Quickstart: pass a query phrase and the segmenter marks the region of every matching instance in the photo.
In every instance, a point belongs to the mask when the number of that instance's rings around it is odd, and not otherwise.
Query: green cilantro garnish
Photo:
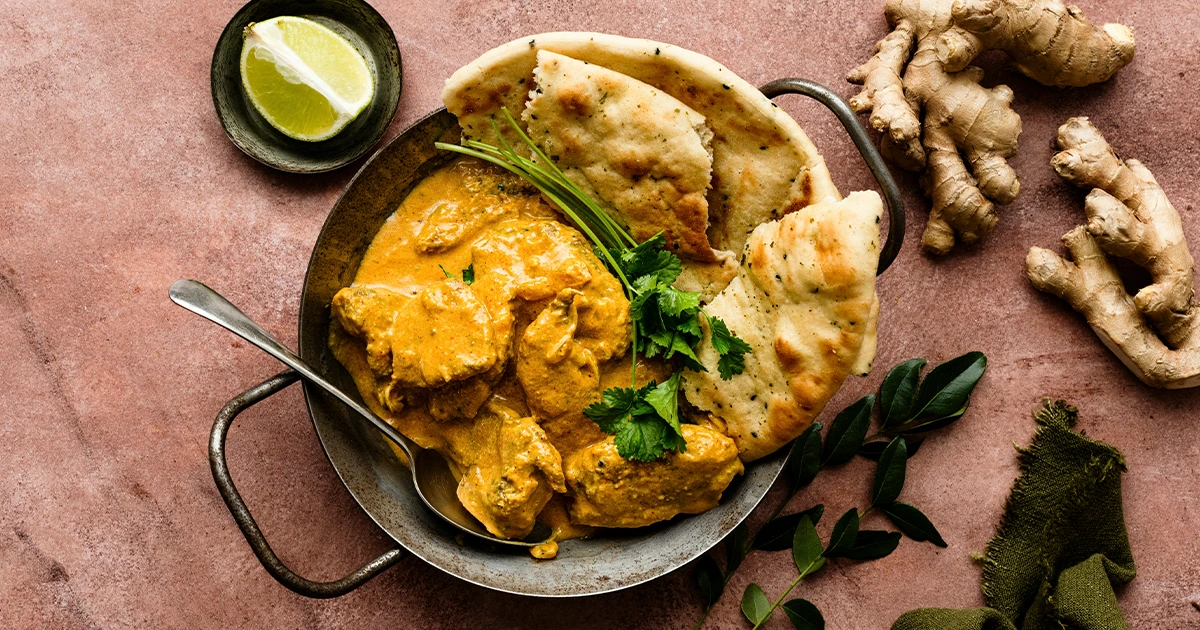
[[[723,380],[730,380],[734,374],[739,374],[744,370],[745,364],[744,354],[751,351],[750,345],[729,331],[725,323],[718,318],[706,315],[710,329],[712,346],[719,353],[718,370]]]
[[[567,177],[521,129],[505,107],[502,112],[515,135],[529,148],[533,159],[517,154],[492,121],[501,148],[469,139],[461,146],[435,142],[438,148],[471,156],[500,166],[530,182],[589,238],[596,254],[621,282],[631,305],[632,336],[631,388],[610,388],[602,393],[602,401],[590,405],[583,412],[605,432],[613,435],[620,456],[633,461],[654,461],[668,451],[685,452],[686,446],[679,421],[680,370],[664,383],[636,388],[637,353],[650,358],[677,359],[687,370],[706,371],[694,350],[704,337],[698,321],[702,314],[709,322],[712,347],[719,353],[718,371],[725,381],[744,370],[744,355],[751,347],[731,332],[723,322],[702,312],[699,293],[681,291],[672,286],[682,271],[682,261],[665,247],[667,243],[662,232],[639,245],[601,206]],[[469,285],[474,278],[473,266],[463,271],[463,281]]]
[[[681,373],[679,371],[663,384],[651,383],[637,390],[630,388],[611,388],[602,393],[602,402],[593,403],[583,411],[606,433],[615,434],[614,441],[620,455],[627,460],[644,462],[658,460],[667,451],[686,452],[686,446],[678,416],[678,390]]]
[[[619,259],[625,276],[632,279],[631,317],[636,327],[637,351],[648,357],[660,356],[668,360],[679,356],[685,367],[698,371],[706,370],[692,350],[703,338],[696,319],[700,310],[699,294],[680,291],[672,286],[681,271],[681,260],[665,249],[665,237],[660,233],[654,237],[632,249],[621,252]]]
[[[463,283],[469,286],[474,282],[475,274],[472,261],[468,266],[468,267],[462,270],[461,279]],[[440,263],[439,266],[446,278],[451,278],[458,279],[458,277],[446,270]]]

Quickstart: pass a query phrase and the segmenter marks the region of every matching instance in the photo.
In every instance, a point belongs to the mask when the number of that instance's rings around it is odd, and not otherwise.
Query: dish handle
[[[228,402],[217,416],[210,435],[209,458],[213,476],[220,494],[239,528],[259,560],[268,573],[284,586],[301,595],[313,598],[331,598],[343,595],[361,586],[403,558],[407,553],[400,548],[392,549],[341,579],[328,582],[316,582],[298,575],[285,565],[272,550],[235,486],[228,468],[225,450],[227,434],[235,418],[242,412],[299,380],[299,374],[289,369],[239,394]]]
[[[882,190],[888,211],[888,234],[880,253],[877,274],[881,274],[895,261],[902,244],[905,231],[905,219],[903,201],[896,183],[874,144],[849,105],[830,89],[818,83],[798,78],[784,78],[766,84],[759,89],[769,98],[787,94],[800,94],[816,100],[834,113],[851,138]]]

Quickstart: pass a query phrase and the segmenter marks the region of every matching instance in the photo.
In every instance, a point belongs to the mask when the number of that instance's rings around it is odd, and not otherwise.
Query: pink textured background
[[[291,176],[259,166],[227,141],[211,109],[208,74],[212,46],[240,2],[7,0],[0,31],[0,410],[0,627],[588,627],[690,627],[702,611],[689,568],[626,592],[580,600],[542,601],[490,593],[409,558],[359,591],[335,601],[308,601],[279,586],[258,565],[215,491],[206,460],[206,439],[214,415],[229,397],[281,369],[273,360],[167,302],[166,289],[178,277],[202,278],[288,342],[294,342],[299,290],[312,243],[329,208],[358,165],[321,176]],[[1135,61],[1108,84],[1069,92],[1043,88],[988,58],[989,81],[1012,85],[1025,130],[1015,164],[1023,191],[984,245],[935,262],[917,251],[926,205],[915,193],[915,178],[904,176],[911,228],[901,259],[881,280],[880,367],[917,355],[937,361],[977,348],[992,361],[966,420],[932,437],[911,464],[904,498],[925,509],[951,545],[945,550],[906,540],[891,557],[870,564],[836,561],[795,592],[821,606],[831,628],[884,628],[911,607],[979,605],[978,570],[968,557],[989,539],[1016,470],[1012,443],[1026,444],[1034,428],[1029,413],[1043,396],[1067,397],[1081,408],[1081,428],[1125,451],[1125,512],[1140,574],[1120,597],[1133,628],[1200,628],[1200,613],[1188,603],[1200,599],[1200,391],[1159,392],[1140,385],[1102,346],[1073,311],[1028,286],[1022,262],[1029,245],[1055,246],[1060,235],[1082,220],[1081,192],[1059,181],[1048,166],[1053,130],[1069,115],[1090,114],[1122,154],[1142,158],[1171,195],[1194,245],[1200,242],[1200,12],[1183,0],[1144,3],[1084,0],[1089,17],[1133,25],[1140,43]],[[843,77],[885,32],[881,2],[755,0],[748,2],[378,0],[377,7],[395,29],[405,61],[405,91],[389,137],[437,105],[443,78],[486,49],[519,36],[550,30],[595,30],[672,42],[711,55],[756,85],[783,76],[806,76],[853,95]],[[330,580],[390,546],[340,486],[316,442],[296,387],[245,415],[231,433],[231,465],[249,504],[282,558],[304,574]],[[820,146],[842,191],[871,187],[871,179],[831,115],[791,96],[781,101]],[[734,579],[708,627],[742,628],[738,597],[752,579],[776,596],[795,574],[787,554],[756,553]],[[822,475],[791,509],[824,501],[835,514],[865,500],[872,466],[862,460]],[[877,385],[884,371],[850,382],[832,406],[838,408]]]

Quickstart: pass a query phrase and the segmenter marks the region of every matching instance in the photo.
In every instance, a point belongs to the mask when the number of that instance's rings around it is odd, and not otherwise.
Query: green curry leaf
[[[787,464],[787,470],[792,483],[793,492],[811,483],[820,470],[822,451],[821,436],[822,424],[816,421],[806,429],[794,442]]]
[[[970,352],[940,364],[931,370],[920,386],[914,411],[910,417],[914,419],[933,418],[948,418],[965,407],[972,391],[986,370],[987,358],[980,352]]]
[[[792,544],[793,559],[801,577],[811,574],[822,567],[825,561],[821,551],[823,546],[812,519],[808,514],[803,514],[800,519],[794,532]]]
[[[754,538],[752,548],[765,551],[780,551],[791,548],[801,519],[807,517],[814,526],[819,522],[824,510],[824,504],[819,504],[802,512],[785,515],[773,519],[764,524]]]
[[[939,547],[946,548],[947,544],[931,521],[917,508],[907,503],[897,501],[888,505],[882,506],[882,510],[896,527],[907,536],[916,542],[928,541]]]
[[[763,622],[771,612],[771,604],[760,586],[755,583],[749,584],[744,592],[741,604],[741,609],[745,617],[753,624],[757,626]]]
[[[944,417],[927,420],[922,422],[906,424],[899,429],[899,432],[905,434],[913,434],[922,433],[938,429],[948,425],[960,419],[965,413],[971,401],[967,400],[961,408],[954,412]]]
[[[711,555],[705,554],[700,559],[697,565],[697,572],[696,576],[697,584],[705,603],[711,606],[719,600],[724,590],[724,577],[716,561]]]
[[[916,399],[921,370],[926,364],[925,359],[918,358],[905,361],[892,368],[882,381],[879,392],[879,399],[881,410],[881,423],[884,429],[902,424],[910,418]]]
[[[831,534],[829,545],[825,548],[823,555],[829,558],[841,556],[854,547],[859,528],[860,516],[856,508],[850,508],[836,523]]]
[[[885,448],[891,443],[887,441],[872,441],[866,443],[859,449],[858,454],[868,459],[875,461],[879,461]],[[920,439],[910,440],[906,439],[907,453],[908,459],[912,459],[918,451],[924,440]]]
[[[749,550],[748,537],[749,539],[749,529],[745,522],[741,522],[733,531],[726,540],[727,562],[727,572],[733,572],[739,566]]]
[[[835,417],[825,441],[823,465],[835,465],[842,464],[852,459],[864,442],[871,421],[871,412],[875,399],[875,394],[868,394],[846,408]]]
[[[884,450],[880,458],[875,477],[872,496],[872,506],[880,506],[892,503],[899,496],[905,481],[907,456],[907,447],[904,437],[895,437]]]
[[[872,560],[885,557],[897,548],[901,537],[900,532],[891,532],[876,530],[862,530],[857,533],[854,544],[840,554],[844,557],[855,560]]]
[[[825,630],[825,621],[817,606],[806,600],[798,598],[790,600],[782,605],[783,610],[796,630]]]

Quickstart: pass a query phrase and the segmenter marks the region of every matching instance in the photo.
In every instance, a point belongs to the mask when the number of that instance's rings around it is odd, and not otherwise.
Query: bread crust
[[[705,309],[709,315],[722,319],[732,332],[751,345],[743,372],[723,381],[717,370],[718,355],[706,336],[697,353],[707,372],[684,371],[684,395],[692,405],[724,422],[727,434],[737,443],[741,460],[748,462],[771,453],[806,430],[856,367],[873,359],[875,320],[879,309],[874,280],[879,251],[879,222],[883,205],[876,192],[856,192],[839,201],[831,198],[755,228],[747,245],[738,275]]]

